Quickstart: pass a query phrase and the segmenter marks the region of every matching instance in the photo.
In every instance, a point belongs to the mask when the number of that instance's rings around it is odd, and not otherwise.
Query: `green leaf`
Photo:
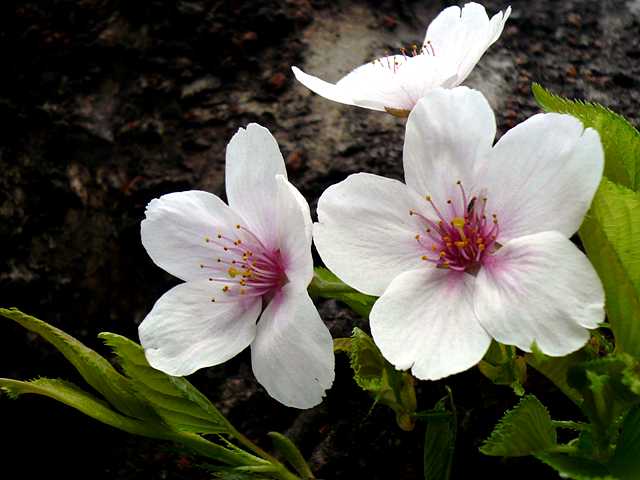
[[[367,318],[377,297],[370,296],[359,292],[342,282],[337,276],[327,269],[322,267],[316,267],[314,271],[314,277],[309,287],[309,293],[312,298],[318,297],[338,300],[344,303],[362,317]]]
[[[532,88],[536,100],[544,110],[554,112],[571,114],[581,120],[585,127],[593,127],[600,135],[606,158],[604,174],[611,181],[636,191],[640,190],[640,133],[623,117],[598,104],[568,100],[550,93],[538,84],[534,84]]]
[[[107,401],[123,414],[140,419],[157,419],[146,403],[137,397],[129,380],[119,373],[106,359],[71,336],[59,329],[14,308],[8,309],[0,308],[0,315],[14,321],[31,332],[36,333],[59,350],[76,369],[88,384],[104,396]]]
[[[527,395],[521,399],[518,405],[506,413],[494,429],[490,436],[479,449],[483,454],[493,456],[504,456],[508,457],[529,455],[553,448],[556,444],[556,432],[553,426],[548,411],[534,395]]]
[[[619,420],[630,408],[640,402],[640,396],[633,392],[628,384],[629,377],[634,375],[639,363],[631,355],[621,353],[581,363],[571,367],[568,372],[568,384],[573,388],[579,391],[584,400],[580,407],[591,421],[593,428],[592,440],[594,445],[595,454],[600,458],[608,456],[609,445],[614,442],[618,432]]]
[[[554,469],[565,478],[570,478],[576,480],[619,480],[610,475],[610,471],[605,465],[590,459],[562,453],[548,452],[541,452],[534,455],[541,461]]]
[[[277,432],[270,432],[267,434],[271,437],[274,447],[301,476],[304,479],[313,479],[314,477],[308,465],[300,451],[292,441],[287,437]]]
[[[99,336],[116,354],[119,362],[126,375],[130,378],[136,391],[147,400],[166,423],[176,430],[200,433],[235,433],[234,429],[216,407],[200,392],[184,378],[170,376],[150,367],[145,357],[141,346],[125,337],[110,332],[102,332]]]
[[[525,384],[527,376],[526,363],[524,357],[515,355],[515,347],[503,345],[493,340],[490,346],[482,361],[479,362],[478,367],[481,372],[496,385],[506,385],[511,387],[516,395],[523,396],[525,392],[523,385]]]
[[[531,354],[524,355],[527,363],[546,377],[561,391],[569,398],[579,406],[583,400],[581,393],[567,384],[567,373],[570,368],[587,360],[588,356],[586,352],[581,350],[563,357],[550,357]]]
[[[396,370],[390,363],[386,361],[370,336],[360,329],[354,327],[350,351],[351,364],[354,374],[354,378],[357,384],[372,395],[377,403],[386,405],[395,411],[398,425],[404,430],[413,430],[415,423],[414,414],[416,407],[416,399],[413,378],[410,374]]]
[[[610,463],[610,470],[621,480],[637,480],[640,475],[640,406],[636,406],[627,413],[622,425],[622,430],[617,445],[616,449]]]
[[[450,476],[455,445],[457,425],[455,407],[452,400],[451,391],[447,388],[449,395],[440,400],[431,411],[426,413],[440,414],[440,416],[435,415],[422,418],[428,418],[425,435],[424,456],[424,476],[425,480],[449,480]],[[450,411],[446,407],[447,399],[450,404]]]
[[[615,337],[617,350],[626,352],[640,358],[640,241],[640,194],[603,179],[589,212],[580,230],[580,237],[588,255],[603,283],[606,295],[606,303],[608,318]]]
[[[57,379],[41,378],[27,382],[1,378],[0,383],[0,388],[11,397],[15,398],[23,394],[35,394],[49,397],[75,409],[96,420],[132,434],[164,439],[170,438],[171,432],[163,428],[162,424],[154,425],[124,416],[116,412],[106,403],[78,387],[72,383]]]

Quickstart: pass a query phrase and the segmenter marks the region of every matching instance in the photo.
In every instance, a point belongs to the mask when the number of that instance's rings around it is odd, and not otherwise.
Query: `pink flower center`
[[[211,270],[210,282],[215,282],[218,287],[221,283],[220,293],[211,298],[212,302],[262,296],[271,296],[288,281],[285,271],[285,262],[280,249],[268,248],[253,232],[238,223],[231,232],[220,231],[212,237],[205,237],[205,243],[213,249],[214,263],[209,265],[200,264],[200,268]]]
[[[420,258],[424,261],[433,263],[439,268],[443,268],[475,274],[488,256],[495,252],[500,246],[497,240],[499,233],[499,227],[497,215],[486,216],[487,196],[476,196],[468,197],[460,181],[457,184],[461,194],[461,202],[455,202],[451,199],[447,199],[447,207],[441,209],[437,207],[430,196],[425,197],[435,214],[437,220],[430,219],[413,210],[408,213],[419,218],[424,222],[424,231],[417,234],[414,238],[426,252]]]

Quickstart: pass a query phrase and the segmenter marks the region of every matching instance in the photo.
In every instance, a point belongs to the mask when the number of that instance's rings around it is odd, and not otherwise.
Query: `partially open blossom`
[[[465,80],[484,53],[500,36],[511,11],[510,7],[489,19],[483,6],[473,2],[467,4],[461,9],[456,6],[445,8],[429,25],[423,45],[404,49],[398,54],[380,58],[357,68],[334,84],[330,83],[308,74],[296,67],[292,67],[294,74],[299,81],[312,91],[326,98],[337,102],[391,113],[400,116],[406,116],[419,100],[430,91],[438,87],[451,88],[459,85]]]
[[[604,316],[604,294],[600,280],[585,255],[569,239],[582,222],[603,174],[603,150],[596,130],[584,128],[575,117],[557,114],[537,114],[509,131],[493,146],[496,127],[494,115],[482,93],[462,87],[450,90],[437,89],[421,100],[408,118],[403,158],[406,183],[370,174],[356,174],[327,189],[320,198],[314,240],[324,263],[346,283],[365,293],[380,296],[370,315],[371,332],[383,355],[399,369],[410,369],[420,379],[437,379],[472,367],[484,356],[492,338],[530,352],[534,342],[541,351],[552,356],[562,356],[582,347]]]
[[[142,243],[156,265],[186,282],[171,289],[158,300],[139,328],[140,339],[150,365],[170,375],[180,376],[227,361],[251,344],[252,367],[257,379],[272,397],[286,405],[301,408],[309,408],[319,403],[334,379],[334,361],[332,339],[310,298],[306,289],[313,276],[313,263],[311,253],[311,219],[308,205],[302,196],[287,180],[284,161],[275,140],[268,130],[255,123],[237,132],[227,147],[226,168],[226,190],[229,206],[213,194],[202,191],[188,191],[168,194],[149,202],[141,228]]]

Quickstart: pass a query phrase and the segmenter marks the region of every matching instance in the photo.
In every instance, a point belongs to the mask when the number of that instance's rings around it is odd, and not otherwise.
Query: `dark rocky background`
[[[324,188],[360,170],[400,177],[403,121],[384,114],[338,105],[311,94],[294,81],[289,67],[295,64],[332,81],[365,61],[422,40],[426,25],[449,1],[214,0],[34,0],[0,5],[0,121],[0,306],[15,306],[59,326],[105,354],[95,334],[106,329],[137,339],[136,328],[157,297],[178,282],[151,263],[139,241],[139,225],[146,203],[160,194],[197,187],[223,195],[224,146],[238,127],[254,121],[270,128],[280,143],[291,179],[313,205]],[[637,123],[639,107],[640,39],[640,1],[613,0],[514,0],[512,15],[499,42],[490,49],[466,83],[483,91],[496,110],[501,132],[537,111],[529,91],[534,80],[561,94],[599,101]],[[372,400],[353,383],[346,359],[338,355],[336,383],[323,404],[305,413],[279,406],[255,383],[246,352],[225,365],[196,373],[191,379],[249,436],[269,448],[266,431],[279,430],[295,438],[320,479],[421,479],[423,426],[408,434],[396,428],[392,412],[380,406],[370,411]],[[46,477],[109,479],[208,479],[192,459],[165,445],[116,431],[46,399],[25,396],[16,402],[0,397],[2,478]],[[518,401],[509,388],[493,386],[475,370],[438,382],[419,382],[419,407],[429,409],[450,385],[458,408],[460,427],[453,478],[558,478],[550,469],[529,459],[503,460],[481,456],[476,449],[505,409]],[[27,379],[42,375],[80,381],[57,352],[40,340],[4,320],[0,334],[0,376]],[[578,414],[545,380],[532,373],[528,386],[545,401],[555,418],[565,419]],[[333,302],[324,302],[320,309],[334,336],[347,336],[354,325],[366,328],[365,322]],[[508,6],[508,1],[485,1],[490,14]]]

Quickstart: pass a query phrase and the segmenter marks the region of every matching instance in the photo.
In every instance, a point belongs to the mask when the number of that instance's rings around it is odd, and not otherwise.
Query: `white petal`
[[[463,82],[488,48],[497,40],[502,32],[504,25],[511,12],[510,6],[504,13],[500,12],[489,19],[483,6],[472,2],[467,4],[461,9],[457,7],[450,7],[442,11],[428,27],[425,39],[426,50],[437,56],[448,58],[456,67],[458,84]]]
[[[460,197],[459,187],[456,182],[460,180],[468,192],[473,190],[475,171],[480,168],[491,148],[495,136],[496,126],[494,114],[486,99],[480,92],[462,86],[451,90],[438,89],[431,92],[420,101],[409,116],[407,123],[403,159],[406,184],[421,195],[431,195],[437,205],[444,205],[447,199]]]
[[[335,102],[351,105],[355,105],[352,96],[352,92],[348,88],[327,82],[317,77],[308,74],[304,72],[297,67],[293,65],[292,70],[296,79],[306,87],[315,93]]]
[[[346,104],[361,106],[367,108],[384,111],[386,107],[400,109],[410,109],[415,102],[408,93],[402,90],[401,85],[397,82],[396,71],[401,68],[409,58],[401,55],[392,55],[369,62],[358,67],[341,79],[334,85],[300,71],[297,67],[293,67],[294,74],[299,81],[316,93],[331,100]]]
[[[457,77],[455,67],[444,57],[436,57],[425,55],[408,56],[404,57],[397,55],[380,59],[369,68],[375,71],[379,71],[375,78],[360,82],[359,89],[354,84],[354,101],[356,105],[382,110],[386,108],[409,111],[413,109],[418,101],[433,89],[440,87],[452,87]]]
[[[325,391],[332,385],[334,377],[334,359],[332,338],[305,289],[301,289],[292,284],[287,284],[271,301],[261,316],[256,337],[251,346],[252,367],[257,379],[272,397],[285,405],[297,408],[311,408],[321,402]]]
[[[404,273],[395,278],[389,287],[375,304],[370,315],[370,325],[373,338],[387,360],[399,369],[412,368],[413,375],[423,380],[435,380],[465,370],[480,362],[492,340],[479,323],[473,311],[473,277],[464,273],[450,271],[425,266],[425,268]]]
[[[231,229],[243,220],[215,195],[207,192],[195,191],[178,192],[165,195],[150,202],[146,210],[146,218],[141,223],[141,237],[143,245],[154,263],[173,275],[183,280],[192,280],[206,276],[199,265],[212,263],[212,246],[206,242],[206,238],[215,236],[218,231]]]
[[[256,334],[256,323],[261,307],[261,301],[259,297],[236,302],[212,301],[212,297],[217,296],[219,291],[206,280],[181,284],[166,292],[156,303],[139,327],[139,336],[147,359],[152,367],[174,376],[182,376],[190,374],[201,368],[219,364],[235,356],[252,342]]]
[[[343,181],[328,188],[319,199],[317,210],[319,222],[314,225],[314,239],[316,247],[324,263],[340,278],[355,289],[371,295],[381,295],[394,277],[403,272],[417,268],[424,263],[420,258],[423,252],[414,237],[425,229],[416,216],[409,215],[410,210],[423,211],[426,202],[400,182],[375,175],[362,173],[349,176]]]
[[[506,133],[498,142],[491,153],[484,178],[479,180],[487,190],[488,201],[487,206],[489,212],[498,214],[500,230],[499,242],[533,233],[554,230],[570,236],[578,229],[589,207],[602,176],[604,161],[603,151],[597,132],[592,129],[584,129],[580,121],[571,116],[551,113],[535,115]]]
[[[228,144],[226,154],[226,171],[225,176],[226,190],[229,206],[241,214],[249,223],[249,227],[263,240],[273,236],[274,200],[277,194],[276,175],[287,176],[284,161],[276,141],[269,130],[257,124],[249,124],[246,129],[239,129]]]
[[[571,353],[584,345],[589,337],[588,329],[595,328],[604,318],[604,293],[601,283],[590,262],[582,252],[559,232],[544,232],[508,241],[492,258],[492,263],[482,268],[477,276],[475,299],[475,311],[482,325],[497,340],[503,343],[516,346],[525,351],[530,351],[533,341],[546,355],[561,356]]]
[[[285,262],[285,271],[290,282],[297,284],[302,288],[306,288],[313,277],[313,261],[311,252],[312,232],[312,223],[308,204],[298,190],[282,176],[276,176],[277,188],[276,206],[277,218],[275,219],[278,239],[277,243]]]

